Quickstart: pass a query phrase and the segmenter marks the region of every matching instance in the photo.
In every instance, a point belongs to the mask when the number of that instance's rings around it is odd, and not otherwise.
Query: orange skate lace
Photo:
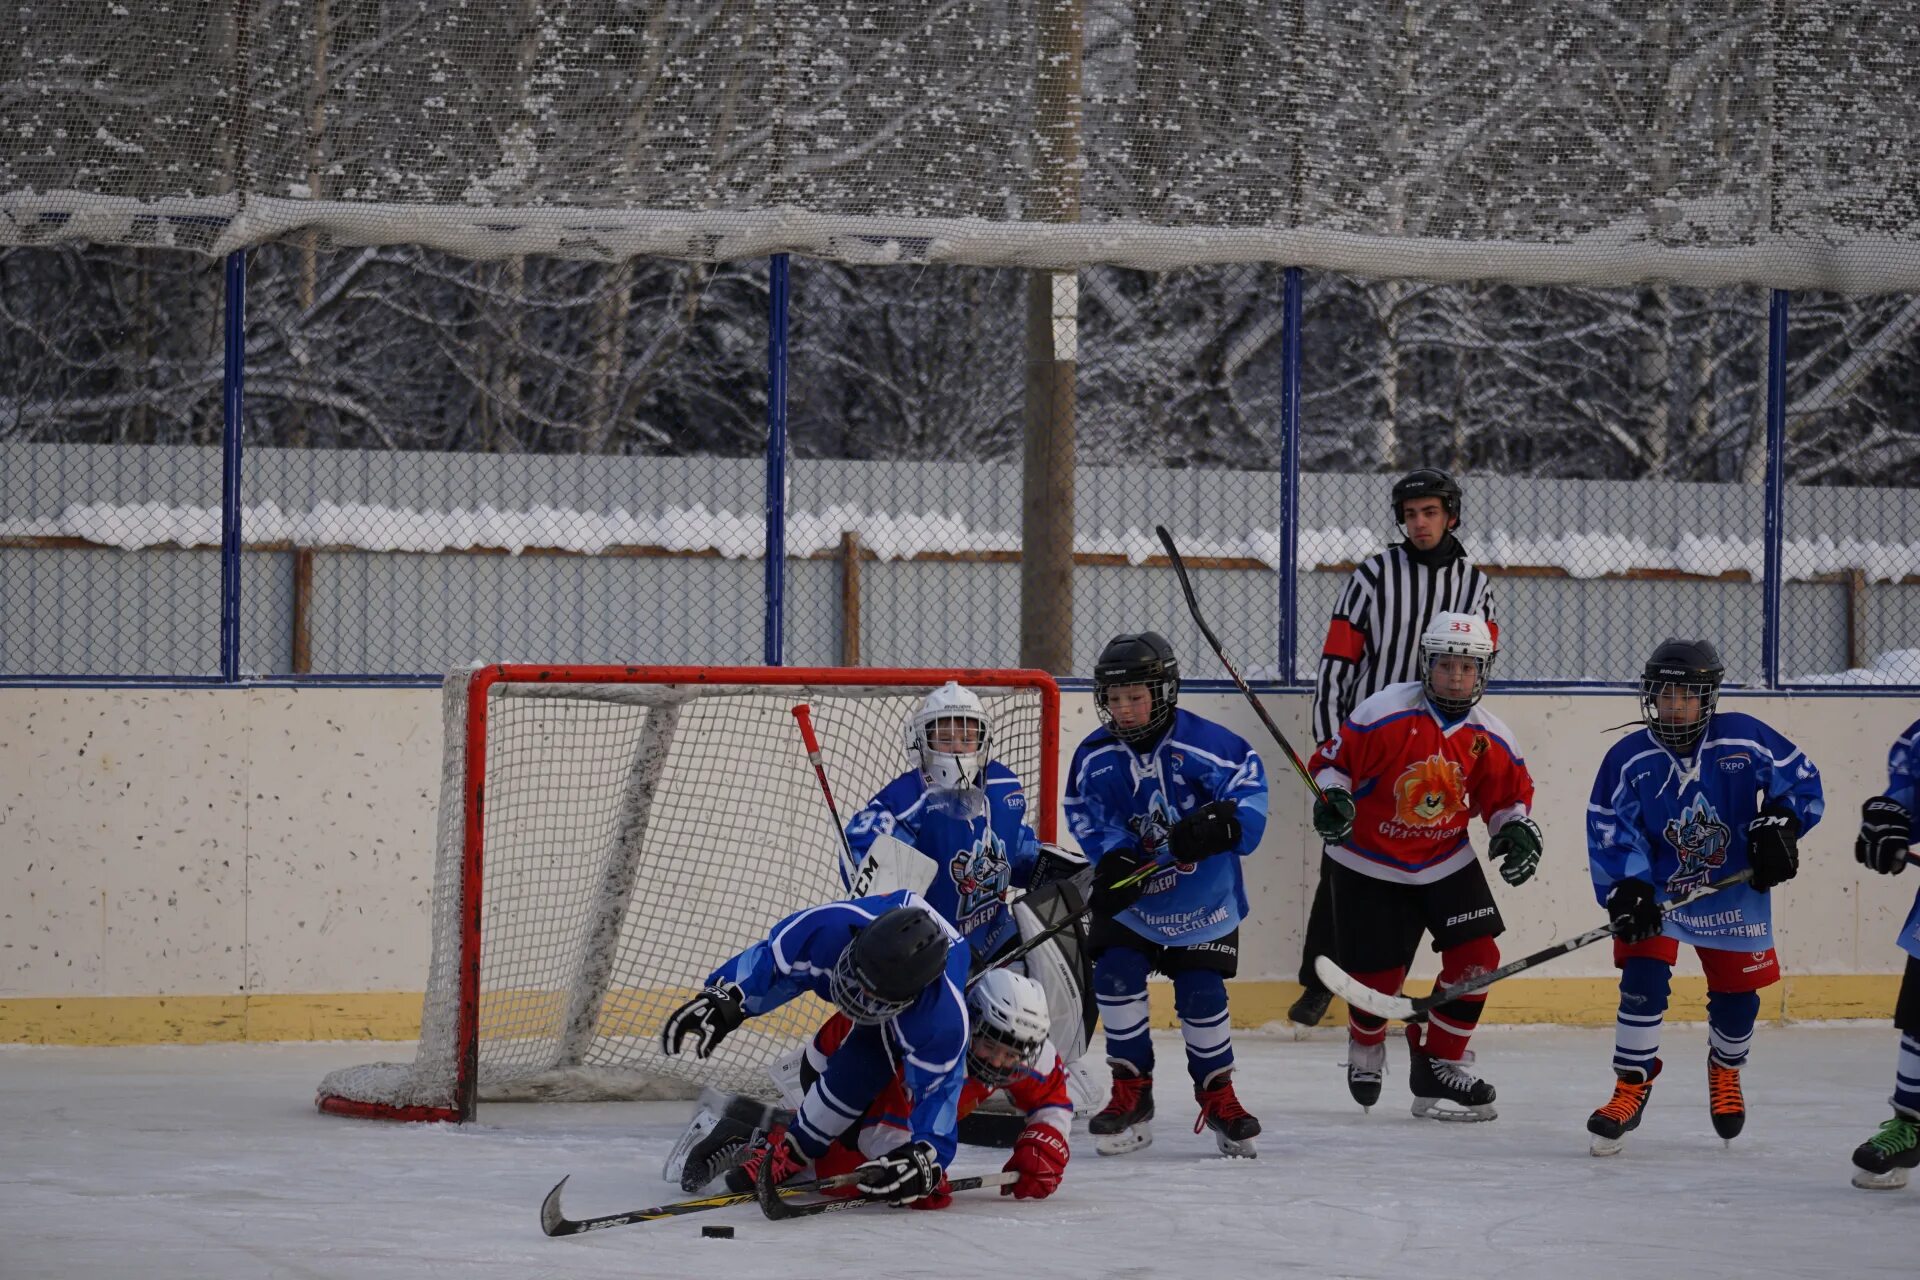
[[[1607,1104],[1600,1109],[1599,1113],[1621,1124],[1629,1122],[1644,1104],[1651,1087],[1652,1081],[1631,1081],[1617,1078],[1613,1096]]]
[[[1710,1060],[1708,1068],[1711,1113],[1715,1115],[1739,1114],[1745,1112],[1738,1068],[1729,1068]]]

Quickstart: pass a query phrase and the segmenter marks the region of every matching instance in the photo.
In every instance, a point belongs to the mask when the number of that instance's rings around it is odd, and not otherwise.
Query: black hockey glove
[[[859,1193],[865,1197],[903,1203],[937,1193],[942,1180],[942,1167],[932,1146],[924,1141],[911,1141],[895,1147],[884,1156],[865,1162],[857,1168]]]
[[[1090,868],[1084,854],[1057,844],[1040,842],[1029,885],[1030,890],[1053,882],[1072,879]]]
[[[1630,944],[1645,941],[1659,935],[1663,926],[1663,917],[1658,906],[1654,888],[1649,882],[1634,877],[1615,882],[1608,894],[1605,905],[1613,932],[1619,940]]]
[[[1748,842],[1748,860],[1753,872],[1751,886],[1762,893],[1795,877],[1798,869],[1797,839],[1800,825],[1790,811],[1770,804],[1748,823],[1746,830]]]
[[[1104,855],[1095,866],[1093,884],[1089,905],[1096,916],[1110,917],[1126,910],[1139,900],[1145,889],[1145,880],[1120,888],[1117,883],[1145,868],[1151,860],[1140,851],[1128,849],[1118,849]]]
[[[1531,818],[1520,818],[1508,822],[1493,836],[1489,846],[1489,856],[1499,861],[1500,876],[1510,885],[1519,886],[1532,877],[1541,858],[1543,843],[1542,832]]]
[[[1230,800],[1216,800],[1196,809],[1179,820],[1168,830],[1168,846],[1177,862],[1190,864],[1233,849],[1241,840],[1242,830],[1237,814],[1237,804]]]
[[[739,986],[731,982],[722,982],[704,990],[670,1014],[662,1030],[662,1051],[667,1057],[678,1054],[687,1035],[696,1035],[695,1056],[706,1059],[725,1037],[744,1022],[744,994]]]
[[[1911,816],[1903,806],[1886,796],[1877,796],[1864,801],[1861,824],[1855,847],[1856,859],[1864,866],[1880,874],[1897,874],[1905,869],[1908,849],[1912,840]]]
[[[1356,809],[1351,793],[1342,788],[1327,788],[1313,804],[1312,820],[1315,831],[1325,843],[1339,843],[1352,833]]]

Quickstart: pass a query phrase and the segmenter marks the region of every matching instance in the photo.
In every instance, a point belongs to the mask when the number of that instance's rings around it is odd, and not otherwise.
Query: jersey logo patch
[[[1679,864],[1674,873],[1667,878],[1666,887],[1671,895],[1680,896],[1704,884],[1714,870],[1724,865],[1730,840],[1730,829],[1701,795],[1696,797],[1677,817],[1668,821],[1662,833],[1678,856]]]
[[[1464,772],[1460,765],[1439,753],[1409,765],[1395,783],[1396,817],[1400,823],[1410,826],[1429,826],[1450,825],[1450,819],[1466,810],[1466,785]]]
[[[1469,754],[1477,759],[1484,756],[1488,748],[1488,743],[1485,735],[1475,733],[1469,746]]]
[[[1010,866],[1001,840],[989,829],[974,844],[955,853],[948,863],[948,870],[957,890],[955,921],[965,921],[975,913],[999,904],[1010,879]]]

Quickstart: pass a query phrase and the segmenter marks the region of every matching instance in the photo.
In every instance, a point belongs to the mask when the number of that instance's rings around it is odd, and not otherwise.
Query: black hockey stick
[[[1419,1021],[1437,1006],[1488,987],[1498,981],[1615,934],[1611,923],[1552,945],[1504,965],[1417,998],[1390,995],[1365,986],[1325,955],[1316,957],[1313,967],[1323,984],[1351,1006],[1378,1016],[1406,1021]],[[1661,908],[1661,917],[1719,891],[1748,881],[1753,874],[1750,868],[1718,881],[1711,882]]]
[[[787,1202],[793,1186],[776,1187],[772,1181],[772,1159],[762,1161],[756,1172],[755,1195],[765,1216],[773,1221],[813,1216],[891,1202],[864,1196],[836,1198],[796,1205]],[[951,1192],[1006,1185],[1018,1181],[1019,1173],[1003,1172],[950,1180],[946,1187]],[[857,1171],[813,1185],[818,1189],[853,1185],[859,1180]]]
[[[546,1236],[563,1236],[674,1217],[754,1202],[756,1191],[724,1192],[626,1212],[576,1219],[566,1218],[561,1207],[562,1190],[569,1178],[564,1177],[548,1194],[541,1207],[541,1227]],[[778,1188],[781,1197],[796,1196],[821,1187],[822,1183],[808,1182]]]
[[[1280,730],[1225,652],[1223,647],[1204,619],[1182,558],[1168,530],[1163,526],[1156,526],[1155,531],[1166,550],[1183,592],[1193,620],[1265,727],[1282,749],[1300,776],[1318,800],[1324,798],[1322,790],[1310,775],[1303,760]]]

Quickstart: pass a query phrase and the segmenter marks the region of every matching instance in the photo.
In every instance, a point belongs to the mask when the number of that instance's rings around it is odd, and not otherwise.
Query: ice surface
[[[615,1212],[679,1198],[660,1178],[660,1162],[687,1111],[687,1103],[487,1105],[473,1127],[406,1126],[319,1116],[310,1100],[323,1071],[367,1058],[366,1044],[0,1049],[0,1278],[499,1277],[696,1277],[700,1280],[876,1276],[975,1278],[1352,1276],[1673,1280],[1697,1277],[1905,1276],[1920,1273],[1920,1187],[1874,1194],[1850,1188],[1848,1154],[1887,1115],[1897,1038],[1883,1025],[1760,1027],[1747,1079],[1749,1130],[1726,1150],[1707,1121],[1703,1027],[1671,1025],[1648,1117],[1618,1158],[1588,1156],[1584,1117],[1610,1093],[1608,1031],[1487,1028],[1476,1039],[1482,1073],[1499,1086],[1500,1119],[1478,1126],[1413,1120],[1406,1111],[1404,1047],[1392,1044],[1383,1104],[1364,1117],[1345,1095],[1340,1035],[1239,1034],[1239,1093],[1266,1125],[1257,1162],[1220,1160],[1209,1137],[1195,1136],[1177,1036],[1157,1036],[1162,1065],[1155,1145],[1133,1156],[1102,1160],[1079,1131],[1063,1190],[1042,1203],[965,1192],[943,1213],[874,1209],[785,1224],[767,1223],[751,1205],[555,1240],[538,1231],[539,1201],[564,1173],[571,1217]],[[962,1147],[961,1171],[998,1169],[999,1153]],[[702,1240],[703,1223],[733,1223],[736,1240]]]

